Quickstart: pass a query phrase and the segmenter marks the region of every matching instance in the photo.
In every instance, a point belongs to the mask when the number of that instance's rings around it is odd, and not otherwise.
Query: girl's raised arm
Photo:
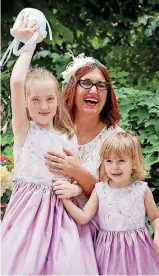
[[[76,205],[74,205],[72,201],[68,199],[64,199],[62,200],[65,208],[72,218],[78,223],[82,225],[87,224],[92,218],[95,214],[98,208],[98,198],[95,189],[94,189],[92,193],[90,198],[86,204],[83,209],[78,208]]]
[[[25,93],[25,83],[26,77],[28,70],[36,45],[34,45],[28,50],[22,53],[16,62],[16,63],[12,71],[10,82],[11,92],[12,116],[13,114],[12,121],[12,126],[14,135],[14,139],[19,143],[26,135],[28,128],[29,124],[27,116],[26,108]],[[26,38],[26,41],[32,37],[35,30],[39,28],[36,24],[28,25],[27,18],[21,25],[18,32],[20,37],[20,35]]]

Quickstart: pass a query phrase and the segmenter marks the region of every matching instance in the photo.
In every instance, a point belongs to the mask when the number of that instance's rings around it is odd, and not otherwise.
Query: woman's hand
[[[71,151],[64,149],[65,155],[64,153],[48,152],[46,156],[45,154],[46,162],[47,167],[48,165],[49,170],[59,174],[62,174],[70,177],[74,179],[82,186],[84,194],[89,197],[93,190],[95,185],[98,181],[87,169],[82,167],[79,162],[77,158],[73,155]]]
[[[48,166],[49,170],[59,174],[67,175],[67,176],[75,178],[74,176],[76,175],[76,168],[80,165],[78,161],[77,157],[74,156],[70,150],[64,149],[64,152],[66,153],[49,152],[45,155],[46,163],[44,163]]]
[[[69,199],[73,197],[75,197],[81,194],[83,191],[81,187],[81,186],[75,184],[71,184],[70,182],[63,180],[58,180],[53,183],[53,189],[58,198],[63,199]]]

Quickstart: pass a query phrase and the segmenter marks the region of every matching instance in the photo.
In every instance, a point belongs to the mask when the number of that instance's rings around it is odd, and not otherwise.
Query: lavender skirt
[[[1,271],[1,275],[98,275],[98,274],[90,228],[88,225],[82,226],[78,226],[66,212],[61,201],[55,195],[51,186],[39,183],[29,183],[22,181],[15,181],[13,187],[12,196],[2,223],[2,245],[1,250],[2,254],[1,263],[2,264]]]
[[[99,232],[95,247],[96,253],[96,257],[100,275],[159,275],[159,258],[154,251],[153,242],[146,228],[144,229],[140,229],[132,231],[115,232],[105,231],[101,231]]]

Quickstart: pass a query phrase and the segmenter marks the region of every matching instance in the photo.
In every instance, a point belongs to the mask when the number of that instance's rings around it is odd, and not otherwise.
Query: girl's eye
[[[38,101],[38,98],[33,98],[32,101]]]
[[[119,162],[125,162],[125,160],[121,159],[120,158]]]
[[[105,161],[108,163],[111,163],[113,161],[109,159]]]
[[[56,98],[52,97],[50,97],[46,100],[51,101],[55,99]]]

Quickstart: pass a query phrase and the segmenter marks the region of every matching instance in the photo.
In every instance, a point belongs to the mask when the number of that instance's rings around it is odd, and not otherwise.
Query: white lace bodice
[[[68,140],[67,135],[60,133],[62,132],[56,131],[52,132],[45,129],[41,128],[34,122],[30,122],[27,136],[25,141],[23,145],[18,148],[15,144],[13,149],[14,159],[14,178],[34,179],[38,179],[50,181],[54,178],[55,179],[60,179],[60,178],[64,179],[64,176],[58,175],[54,173],[49,171],[48,167],[45,165],[45,161],[44,155],[49,151],[63,152],[63,147],[70,149],[76,156],[78,147],[77,143],[77,139],[75,136],[72,140]]]
[[[88,143],[83,145],[79,145],[79,148],[78,155],[81,165],[86,169],[98,179],[99,179],[99,175],[100,159],[99,153],[101,149],[103,143],[108,133],[108,131],[124,131],[118,126],[117,126],[114,128],[110,127],[108,130],[107,127],[104,127],[100,133],[91,141]]]
[[[96,191],[99,201],[98,217],[101,230],[112,231],[124,231],[137,229],[145,227],[145,207],[144,202],[145,192],[147,188],[147,183],[142,181],[135,181],[127,187],[123,188],[111,188],[107,182],[100,182],[95,185]]]

